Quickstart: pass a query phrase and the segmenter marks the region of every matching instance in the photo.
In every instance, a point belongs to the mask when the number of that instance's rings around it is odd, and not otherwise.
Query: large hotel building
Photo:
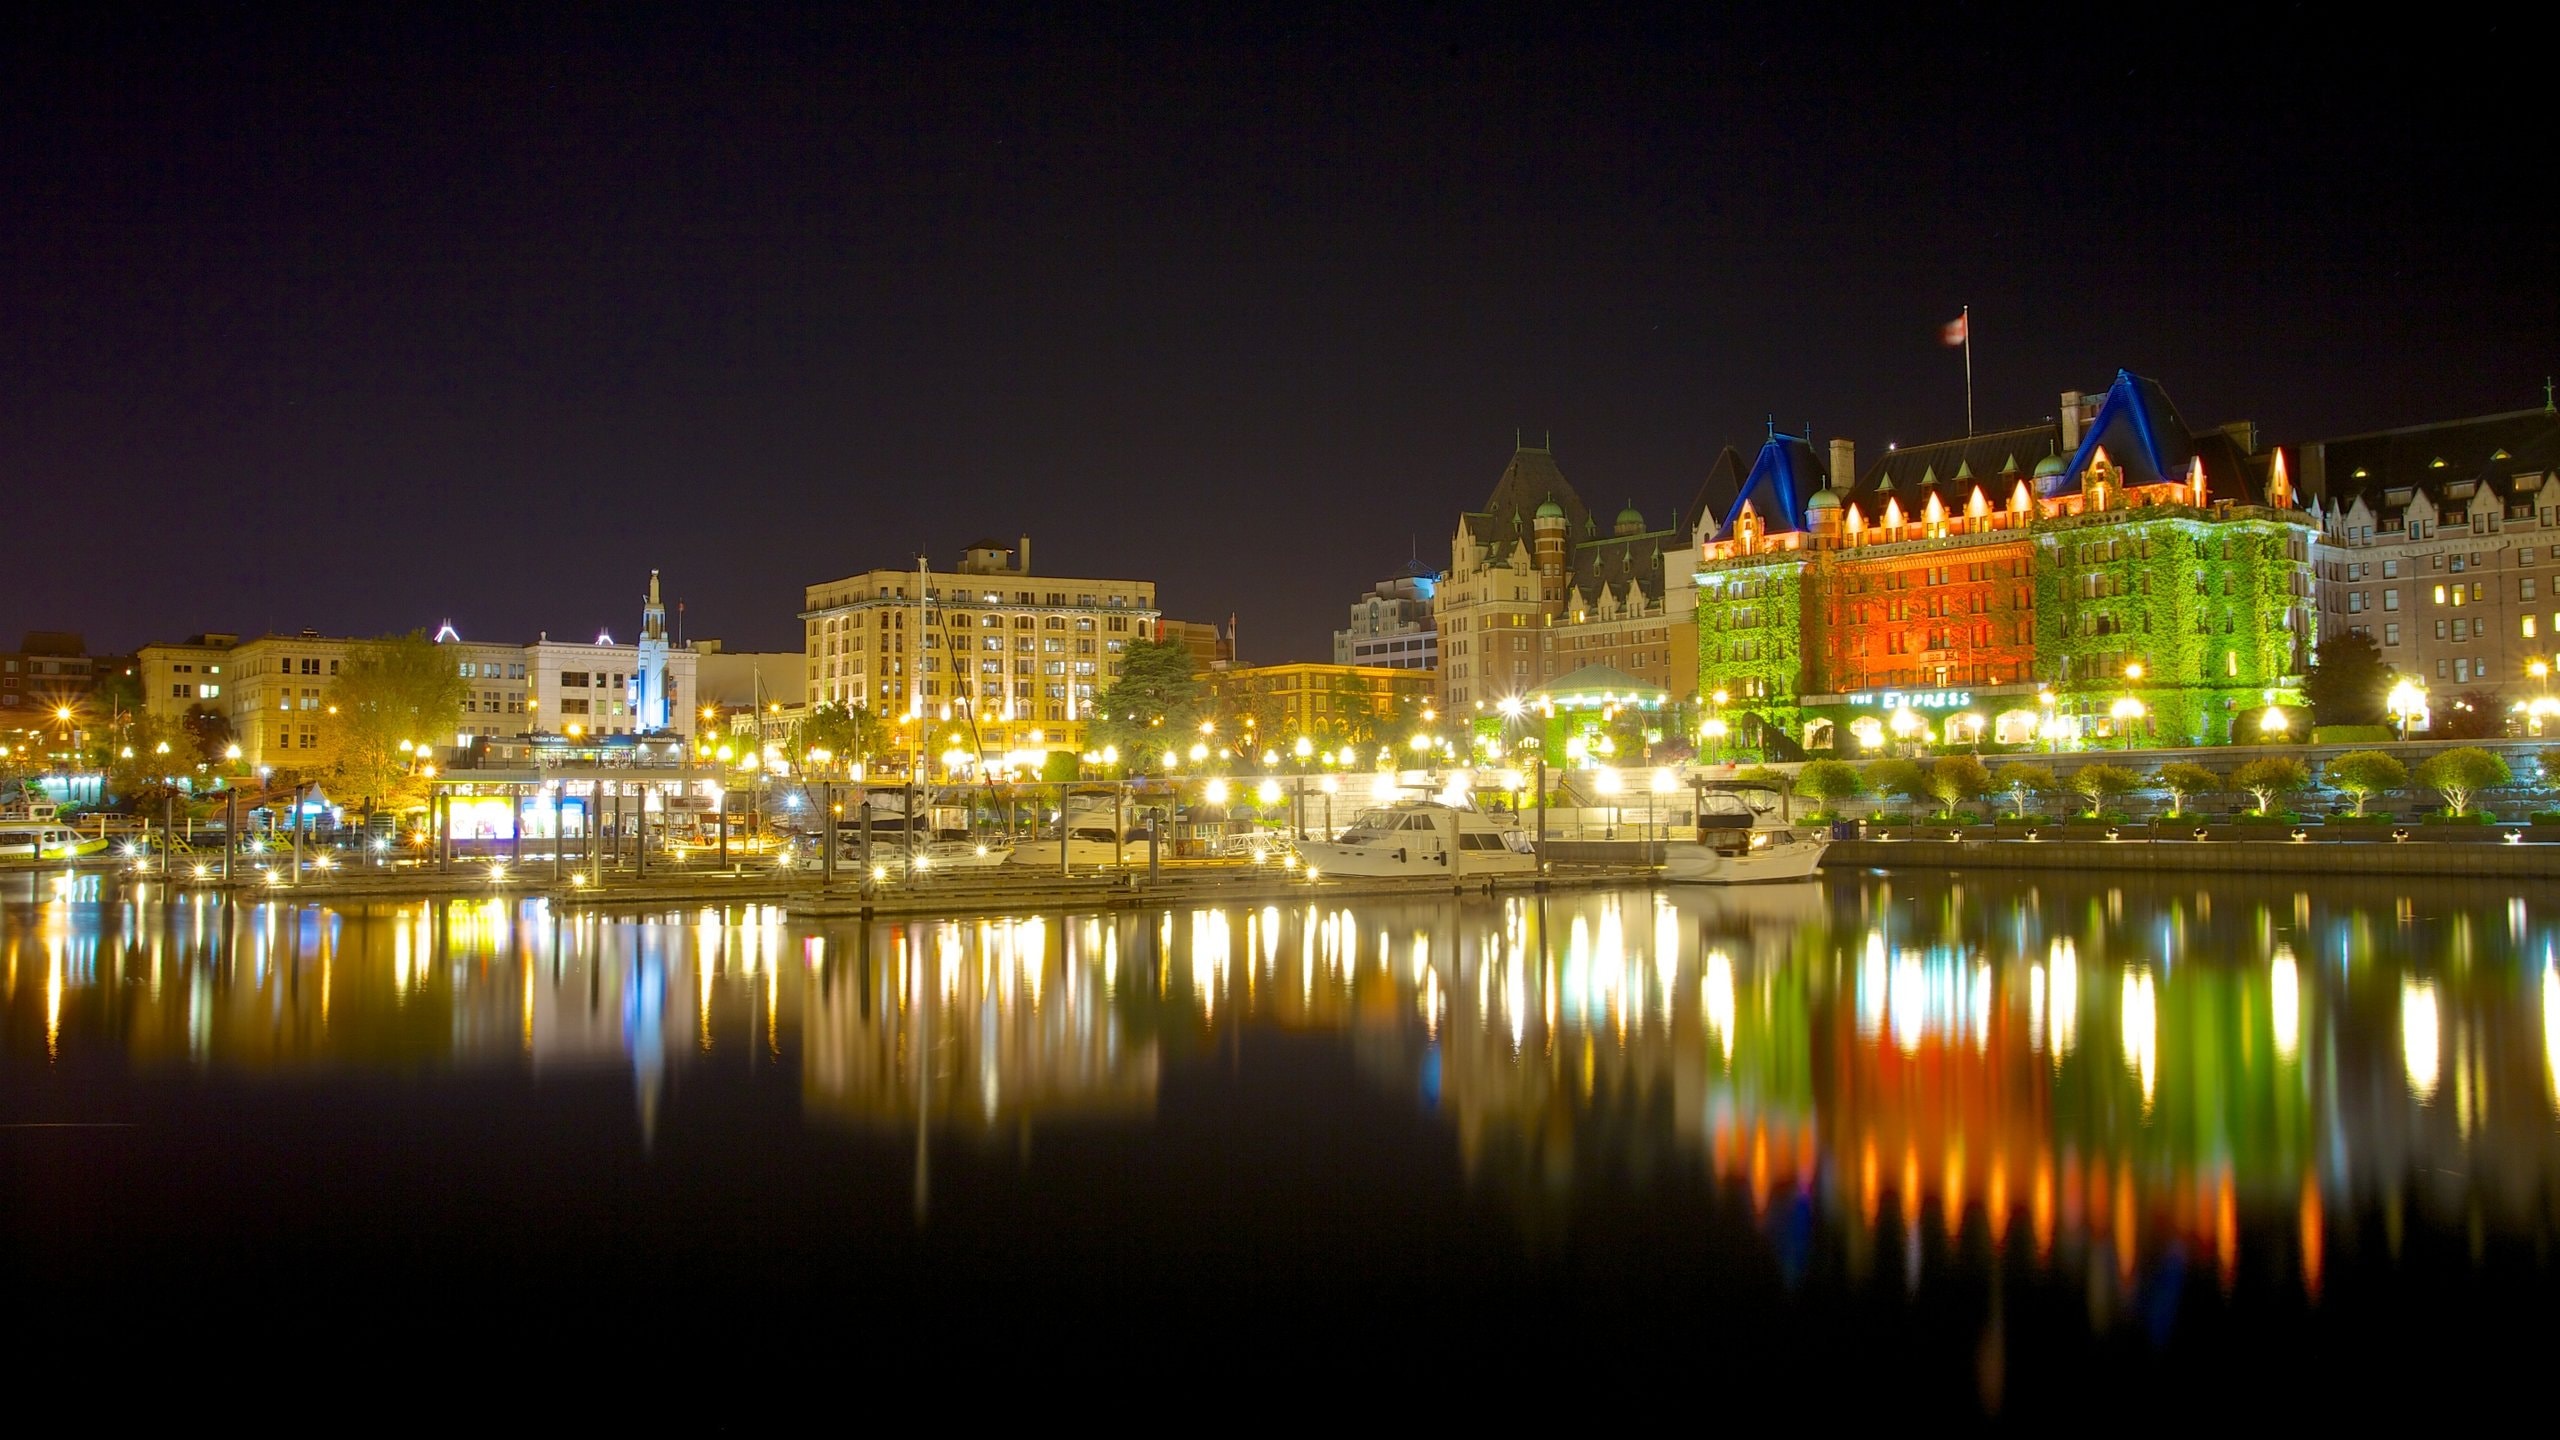
[[[1833,441],[1826,461],[1804,437],[1771,436],[1722,519],[1700,533],[1697,598],[1700,685],[1730,695],[1729,718],[1778,753],[1872,750],[1921,727],[1949,740],[1948,722],[1978,725],[1988,743],[2099,739],[2187,745],[2257,738],[2252,719],[2297,688],[2318,636],[2313,551],[2319,524],[2295,491],[2296,456],[2259,445],[2250,424],[2191,431],[2157,383],[2122,372],[2103,396],[2067,392],[2055,423],[1892,451],[1860,474],[1848,443]]]
[[[1153,635],[1159,615],[1152,581],[1044,576],[1032,572],[1028,536],[1015,545],[985,539],[967,547],[956,570],[878,569],[806,587],[803,614],[808,700],[865,707],[889,720],[965,726],[966,748],[985,755],[1080,749],[1094,698],[1116,678],[1130,639]]]
[[[2504,416],[2446,467],[2504,464],[2516,478],[2480,482],[2498,501],[2367,478],[2366,510],[2317,509],[2299,478],[2323,456],[2263,445],[2250,423],[2191,429],[2157,383],[2122,372],[2104,392],[2066,392],[2052,422],[1889,451],[1861,469],[1853,443],[1772,432],[1751,459],[1727,448],[1671,527],[1651,527],[1632,506],[1604,525],[1565,481],[1546,447],[1520,445],[1484,508],[1462,515],[1438,598],[1441,694],[1451,710],[1488,709],[1592,665],[1721,718],[1738,744],[1778,758],[1874,751],[1898,739],[2211,743],[2253,738],[2270,703],[2294,704],[2321,629],[2322,532],[2362,527],[2380,498],[2400,495],[2432,537],[2440,504],[2468,503],[2463,538],[2482,553],[2394,560],[2429,577],[2400,600],[2329,600],[2330,604],[2421,606],[2442,583],[2444,629],[2495,587],[2477,575],[2501,517],[2522,516],[2554,439],[2536,444]],[[2449,682],[2517,658],[2421,653],[2416,632],[2383,638],[2403,667],[2440,663]],[[2529,608],[2528,550],[2500,557],[2512,607]],[[2511,647],[2560,617],[2559,601],[2541,618],[2500,611]],[[2342,455],[2362,441],[2327,446],[2332,485]],[[2457,592],[2453,569],[2480,590]]]

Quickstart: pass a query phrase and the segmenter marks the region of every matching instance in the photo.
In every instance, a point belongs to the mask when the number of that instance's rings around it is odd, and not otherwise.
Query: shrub
[[[1929,793],[1941,801],[1944,814],[1953,814],[1959,805],[1989,792],[1994,788],[1992,775],[1979,759],[1969,753],[1938,757],[1929,767],[1925,782]]]
[[[2162,765],[2154,776],[2154,782],[2170,793],[2171,803],[2168,813],[2170,818],[2182,817],[2184,803],[2192,796],[2211,793],[2218,788],[2220,781],[2211,771],[2191,761],[2174,761]]]
[[[2352,799],[2354,816],[2363,816],[2367,802],[2374,795],[2404,789],[2409,783],[2408,770],[2397,758],[2379,751],[2359,750],[2340,755],[2326,765],[2324,773],[2328,784]]]
[[[2263,815],[2270,813],[2277,797],[2297,792],[2308,787],[2312,779],[2309,767],[2301,760],[2288,756],[2253,759],[2235,768],[2230,782],[2236,789],[2250,793],[2257,803],[2256,813]]]
[[[2029,796],[2048,794],[2054,789],[2054,780],[2050,771],[2042,767],[2021,762],[2012,761],[2001,765],[1992,777],[1995,788],[2008,793],[2011,798],[2013,814],[2023,818]]]
[[[1869,762],[1862,777],[1867,789],[1878,796],[1895,796],[1915,800],[1930,798],[1926,775],[1920,765],[1908,759],[1890,758]]]
[[[1797,794],[1824,804],[1827,810],[1838,802],[1854,798],[1865,792],[1866,783],[1855,766],[1837,759],[1817,759],[1806,763],[1795,778],[1795,790]]]
[[[2082,765],[2068,779],[2069,787],[2090,802],[2090,815],[2098,816],[2108,801],[2114,800],[2138,787],[2141,779],[2133,772],[2123,767],[2103,762]]]
[[[2464,814],[2478,791],[2508,782],[2513,778],[2507,762],[2495,753],[2476,747],[2464,746],[2438,753],[2420,765],[2415,775],[2418,784],[2437,790],[2445,799],[2448,811],[2455,815]]]

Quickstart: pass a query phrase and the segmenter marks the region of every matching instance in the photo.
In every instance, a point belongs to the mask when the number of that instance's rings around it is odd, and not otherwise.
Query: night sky
[[[1042,571],[1155,577],[1169,615],[1240,618],[1247,659],[1319,658],[1353,595],[1418,552],[1444,566],[1456,513],[1481,502],[1526,427],[1595,506],[1671,513],[1725,444],[1756,445],[1766,416],[1875,448],[1962,432],[1962,370],[1937,329],[1970,302],[1982,428],[2036,421],[2123,366],[2161,378],[2192,424],[2252,418],[2287,442],[2535,404],[2560,357],[2546,39],[2439,5],[2364,30],[2340,6],[2182,19],[2148,6],[1785,11],[1653,25],[1582,12],[1532,24],[1439,7],[1388,25],[1364,7],[1257,19],[1245,6],[1031,18],[996,11],[521,6],[467,18],[256,7],[154,14],[75,5],[0,19],[0,518],[0,630],[78,628],[102,651],[206,629],[370,633],[451,619],[471,638],[631,634],[649,567],[688,605],[688,637],[796,650],[801,585],[1029,530]]]

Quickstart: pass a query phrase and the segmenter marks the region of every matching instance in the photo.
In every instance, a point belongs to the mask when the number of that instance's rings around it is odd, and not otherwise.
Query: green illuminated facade
[[[2290,703],[2317,638],[2312,551],[2317,523],[2294,502],[2284,451],[2252,449],[2247,426],[2191,434],[2154,383],[2121,373],[2114,387],[2062,422],[1894,451],[1860,477],[1847,442],[1833,442],[1827,468],[1804,438],[1773,434],[1723,521],[1702,540],[1695,590],[1702,714],[1726,719],[1734,748],[1775,758],[1873,751],[1899,737],[2020,748],[2047,742],[2205,744],[2258,738],[2248,722],[2273,700]]]

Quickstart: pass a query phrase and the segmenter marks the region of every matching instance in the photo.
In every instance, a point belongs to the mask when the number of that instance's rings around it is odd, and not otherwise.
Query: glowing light
[[[2298,1053],[2300,1010],[2298,965],[2289,946],[2278,945],[2271,966],[2270,1004],[2276,1052],[2280,1060],[2293,1061]]]
[[[2432,982],[2404,980],[2401,989],[2401,1035],[2405,1074],[2413,1096],[2423,1103],[2432,1099],[2440,1078],[2440,1014],[2436,989]]]
[[[1259,803],[1265,806],[1273,805],[1280,799],[1281,791],[1276,781],[1265,779],[1256,788],[1256,797]]]
[[[2158,1019],[2155,981],[2148,967],[2140,967],[2124,977],[2121,1010],[2121,1029],[2126,1062],[2138,1075],[2146,1113],[2155,1095],[2158,1061]]]

